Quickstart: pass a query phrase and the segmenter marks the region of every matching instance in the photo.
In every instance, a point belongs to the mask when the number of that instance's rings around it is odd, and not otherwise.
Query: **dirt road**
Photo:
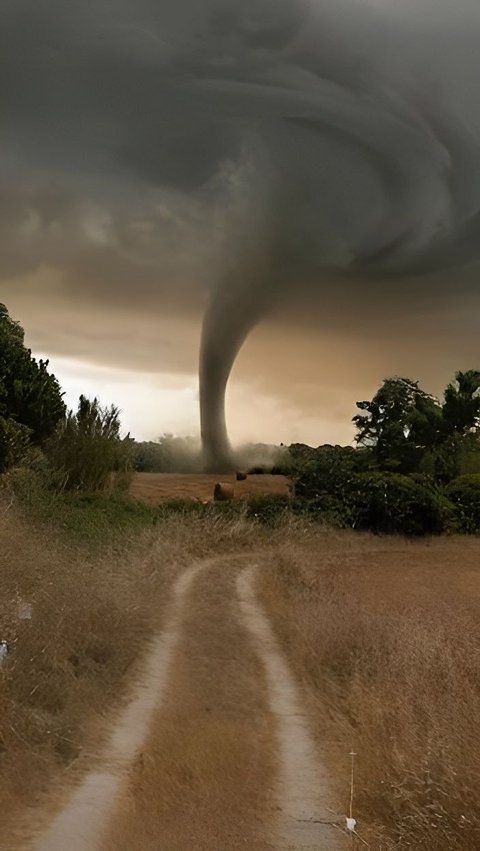
[[[193,567],[177,580],[164,632],[153,642],[132,691],[132,699],[116,723],[108,747],[96,766],[43,834],[30,847],[32,851],[169,851],[273,851],[338,851],[347,845],[339,830],[320,822],[334,820],[327,780],[303,711],[301,694],[255,594],[255,568],[250,561],[241,558],[217,559]]]

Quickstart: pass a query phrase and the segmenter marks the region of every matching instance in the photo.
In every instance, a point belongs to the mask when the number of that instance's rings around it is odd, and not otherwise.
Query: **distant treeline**
[[[194,437],[179,437],[168,433],[159,437],[157,441],[135,442],[133,462],[135,471],[140,472],[163,473],[193,473],[202,472],[204,468],[204,462],[200,440]],[[291,463],[288,447],[259,443],[245,445],[236,450],[235,459],[236,466],[247,471],[260,473],[271,472],[277,473],[290,471]]]
[[[480,533],[480,370],[458,371],[440,399],[422,390],[418,382],[407,378],[387,378],[371,400],[357,402],[355,447],[322,445],[315,448],[302,444],[285,446],[251,445],[238,451],[237,466],[255,473],[268,472],[289,474],[295,486],[295,496],[285,505],[277,500],[264,503],[263,514],[268,521],[287,508],[342,527],[411,534],[450,532]],[[0,473],[20,467],[39,471],[55,489],[91,493],[127,484],[129,472],[200,472],[203,464],[199,440],[165,434],[157,441],[139,443],[121,433],[120,414],[115,406],[106,407],[81,395],[77,411],[67,411],[57,378],[49,372],[49,362],[36,361],[24,343],[23,328],[9,316],[6,306],[0,304]],[[263,517],[260,505],[254,516]]]

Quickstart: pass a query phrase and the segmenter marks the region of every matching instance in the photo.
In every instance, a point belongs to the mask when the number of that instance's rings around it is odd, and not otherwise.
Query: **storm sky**
[[[252,329],[236,361],[228,396],[228,418],[232,440],[349,442],[355,401],[370,396],[383,378],[394,373],[420,379],[427,390],[439,393],[456,369],[479,367],[480,58],[480,6],[473,0],[266,0],[62,0],[2,0],[0,16],[0,298],[25,328],[33,352],[49,356],[71,403],[81,391],[121,405],[125,425],[138,437],[154,437],[165,431],[198,433],[198,355],[202,318],[213,291],[225,301],[225,335],[230,334],[229,294],[241,286],[242,298],[258,305]]]

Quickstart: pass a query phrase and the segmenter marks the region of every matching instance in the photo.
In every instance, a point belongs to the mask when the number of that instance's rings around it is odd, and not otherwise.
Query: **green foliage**
[[[454,381],[446,387],[443,408],[443,418],[447,432],[452,433],[464,434],[468,432],[478,432],[480,427],[480,370],[470,370],[466,372],[457,372]]]
[[[297,443],[291,445],[289,448],[289,453],[293,469],[296,470],[303,469],[308,464],[315,461],[318,452],[325,447],[319,447],[316,449],[306,444],[301,444]]]
[[[124,440],[120,435],[119,410],[113,406],[103,409],[96,398],[92,402],[81,395],[77,413],[70,412],[58,428],[56,433],[46,446],[46,452],[53,469],[62,474],[64,489],[93,492],[103,489],[112,481],[113,474],[125,474],[132,466],[133,442],[128,435]]]
[[[370,447],[377,466],[382,470],[407,473],[417,470],[426,450],[438,442],[442,432],[442,408],[438,400],[419,388],[418,382],[403,378],[391,378],[385,380],[371,401],[358,402],[357,406],[363,413],[354,417],[353,421],[357,427],[356,443],[361,446]]]
[[[0,415],[6,420],[12,421],[29,429],[32,443],[41,443],[53,434],[58,423],[64,416],[65,409],[60,388],[56,379],[48,370],[48,361],[36,361],[29,350],[25,347],[23,330],[19,324],[11,319],[5,306],[0,303]]]
[[[398,474],[386,473],[373,473],[358,476],[352,495],[352,502],[355,506],[356,520],[355,527],[377,533],[396,534],[411,536],[430,534],[438,534],[452,529],[454,518],[453,507],[435,488],[413,478]]]
[[[294,455],[297,459],[298,469],[296,481],[294,509],[309,513],[316,518],[340,528],[352,528],[369,530],[378,533],[402,534],[406,535],[433,534],[451,530],[454,524],[453,509],[428,476],[416,475],[406,476],[389,472],[374,472],[369,469],[372,462],[370,450],[325,446],[314,450],[308,448],[294,449]]]
[[[445,494],[454,506],[456,514],[458,531],[469,534],[480,533],[480,473],[476,474],[464,475],[457,478],[448,485],[445,490]]]
[[[458,475],[465,475],[469,474],[480,473],[480,435],[476,433],[474,434],[471,433],[466,435],[458,442],[457,457],[457,465]]]
[[[333,485],[329,490],[326,485],[315,497],[297,499],[294,504],[294,510],[308,513],[317,519],[340,528],[350,528],[382,534],[397,534],[412,536],[454,531],[456,527],[453,507],[440,491],[433,486],[426,477],[377,472],[373,473],[353,473],[349,478],[344,480],[341,489]]]
[[[296,470],[295,481],[295,493],[298,500],[297,506],[327,523],[343,528],[353,527],[355,522],[355,506],[352,502],[352,493],[358,474],[367,468],[370,460],[369,450],[362,450],[346,447],[325,445],[314,449],[297,443],[291,450]]]
[[[269,525],[275,525],[281,522],[291,510],[291,502],[288,497],[280,495],[268,495],[249,498],[247,505],[247,516],[260,522]]]
[[[358,450],[351,447],[331,446],[326,445],[314,450],[307,447],[298,448],[298,444],[293,453],[297,469],[295,480],[295,493],[298,498],[308,501],[310,510],[326,521],[342,527],[349,527],[353,525],[351,494],[358,474],[369,465],[369,451]]]
[[[18,468],[9,472],[0,482],[0,487],[9,495],[14,497],[17,506],[32,523],[54,528],[72,541],[88,548],[124,547],[125,536],[118,533],[135,534],[155,524],[158,519],[158,510],[136,502],[119,491],[90,494],[61,491],[58,486],[58,474],[45,459],[39,456],[33,467]]]
[[[0,473],[4,472],[10,467],[23,461],[27,454],[30,444],[30,430],[24,426],[4,417],[0,416]]]

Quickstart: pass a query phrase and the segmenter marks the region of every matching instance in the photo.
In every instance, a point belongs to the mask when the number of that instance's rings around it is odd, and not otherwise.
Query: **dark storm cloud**
[[[201,363],[204,436],[218,455],[228,449],[222,409],[225,386],[234,358],[250,329],[282,299],[323,299],[327,308],[320,323],[329,324],[329,301],[356,301],[376,305],[387,291],[404,288],[404,305],[395,302],[404,321],[425,298],[449,299],[453,280],[442,271],[477,260],[480,210],[479,87],[480,10],[474,0],[403,0],[162,0],[69,0],[5,0],[0,21],[0,172],[4,189],[0,202],[0,274],[10,282],[43,266],[61,271],[61,286],[74,300],[107,305],[124,302],[139,311],[157,304],[173,315],[197,315],[208,289],[212,294],[205,319]]]

